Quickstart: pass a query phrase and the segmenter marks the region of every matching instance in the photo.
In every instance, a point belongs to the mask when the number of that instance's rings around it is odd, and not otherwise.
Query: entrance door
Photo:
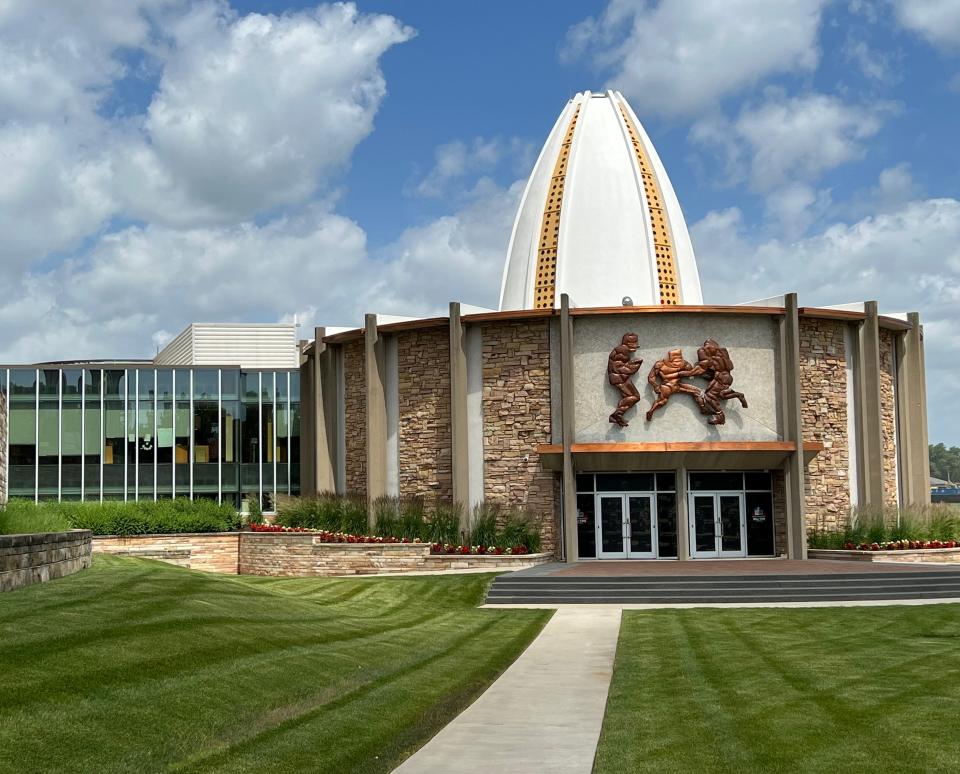
[[[690,535],[691,557],[696,558],[725,558],[746,556],[746,534],[744,495],[740,492],[691,492],[689,496]]]
[[[650,494],[627,493],[607,494],[598,493],[596,507],[596,541],[598,558],[655,558],[657,542],[654,497]]]

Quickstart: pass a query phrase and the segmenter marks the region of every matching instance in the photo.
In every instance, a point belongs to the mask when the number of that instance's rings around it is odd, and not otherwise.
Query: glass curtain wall
[[[241,371],[235,368],[10,368],[0,368],[0,389],[7,398],[9,496],[18,498],[75,500],[160,499],[176,496],[209,498],[240,506],[243,496],[256,494],[268,511],[274,509],[277,494],[299,494],[299,376],[297,371]]]

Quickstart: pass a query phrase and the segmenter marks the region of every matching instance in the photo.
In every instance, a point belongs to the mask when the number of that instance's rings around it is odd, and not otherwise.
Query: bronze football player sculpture
[[[647,381],[652,386],[657,397],[650,409],[646,414],[647,421],[651,420],[654,412],[666,405],[673,394],[682,393],[691,395],[703,413],[705,404],[705,400],[702,391],[692,385],[680,381],[682,377],[688,375],[694,367],[684,360],[681,349],[673,349],[668,352],[665,358],[657,361],[649,373]]]
[[[700,407],[703,414],[712,414],[709,424],[720,425],[725,424],[725,415],[723,409],[723,402],[734,398],[739,400],[743,408],[748,407],[744,394],[733,390],[732,385],[733,380],[731,372],[734,366],[726,348],[722,347],[713,339],[708,339],[698,351],[698,363],[682,375],[687,376],[703,376],[710,381],[703,393],[703,402]]]
[[[608,359],[608,367],[607,371],[609,383],[616,388],[622,396],[615,411],[609,417],[610,422],[621,427],[627,427],[628,423],[624,418],[624,413],[640,401],[641,397],[635,385],[631,382],[631,377],[637,373],[642,364],[642,359],[631,360],[632,353],[638,349],[638,336],[632,332],[623,335],[621,343],[612,350]]]

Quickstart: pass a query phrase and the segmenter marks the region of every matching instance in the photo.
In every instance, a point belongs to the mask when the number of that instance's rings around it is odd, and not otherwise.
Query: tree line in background
[[[931,476],[949,481],[957,481],[960,477],[960,447],[947,447],[942,443],[929,445],[930,469]]]

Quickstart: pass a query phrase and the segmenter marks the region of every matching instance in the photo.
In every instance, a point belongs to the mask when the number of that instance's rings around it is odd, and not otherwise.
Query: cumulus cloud
[[[725,162],[731,184],[747,179],[755,191],[771,191],[788,181],[816,179],[825,171],[861,157],[865,152],[863,142],[879,131],[885,118],[895,107],[887,103],[849,104],[835,96],[815,93],[790,98],[777,91],[771,91],[762,103],[744,105],[733,120],[718,114],[700,120],[691,127],[689,137],[695,143],[719,150]]]
[[[766,77],[787,72],[811,72],[819,61],[817,36],[826,0],[797,0],[787,3],[772,3],[767,0],[663,0],[656,4],[642,0],[610,0],[602,14],[582,21],[569,30],[562,54],[567,60],[585,58],[605,77],[610,88],[618,88],[644,113],[671,115],[694,115],[716,105],[723,97],[736,93]]]
[[[191,319],[278,319],[291,310],[322,309],[355,316],[360,306],[337,292],[365,274],[358,265],[368,260],[363,229],[333,211],[338,173],[347,166],[354,149],[369,133],[387,87],[378,62],[385,51],[415,34],[391,16],[359,13],[352,2],[281,14],[238,14],[220,0],[93,0],[88,3],[55,3],[39,12],[33,3],[0,3],[0,230],[0,274],[8,301],[0,311],[5,337],[0,360],[28,362],[58,357],[141,356]],[[140,108],[112,102],[119,85],[131,78],[147,97]]]
[[[960,5],[954,0],[891,0],[896,18],[901,25],[936,45],[951,49],[960,46]]]

